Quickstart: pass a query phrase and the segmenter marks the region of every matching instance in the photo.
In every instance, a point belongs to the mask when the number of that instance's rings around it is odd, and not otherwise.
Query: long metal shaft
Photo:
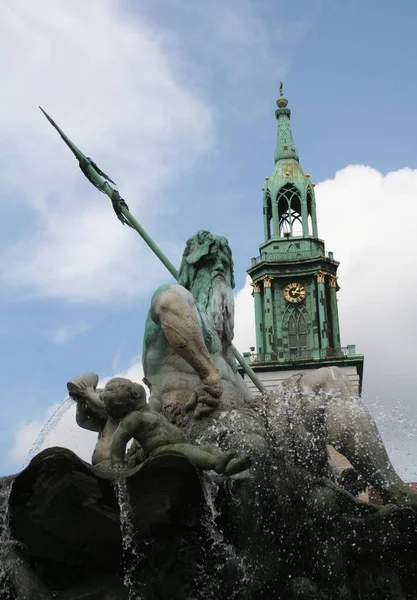
[[[127,225],[136,230],[145,242],[156,255],[175,279],[178,280],[178,271],[130,212],[126,203],[120,195],[119,192],[108,183],[110,181],[114,183],[90,158],[85,156],[71,141],[47,113],[40,107],[39,107],[45,116],[57,131],[78,160],[80,168],[89,181],[98,189],[110,198],[117,216],[122,223]],[[241,367],[261,393],[265,393],[265,389],[260,380],[235,347],[236,346],[232,346],[233,353],[237,361]]]

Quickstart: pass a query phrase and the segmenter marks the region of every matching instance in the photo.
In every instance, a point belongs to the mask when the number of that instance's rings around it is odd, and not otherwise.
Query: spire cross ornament
[[[279,88],[280,96],[283,96],[283,82],[281,81],[279,85]]]
[[[89,181],[100,191],[105,194],[111,199],[113,207],[118,218],[122,223],[127,225],[136,230],[145,242],[161,261],[174,278],[178,281],[178,271],[165,255],[150,237],[130,212],[127,204],[120,195],[118,191],[109,184],[110,182],[116,185],[91,159],[83,154],[71,141],[47,113],[40,107],[39,107],[52,126],[57,130],[63,140],[77,158],[80,168]],[[261,393],[265,393],[265,388],[257,376],[234,346],[232,345],[233,354],[241,367]]]

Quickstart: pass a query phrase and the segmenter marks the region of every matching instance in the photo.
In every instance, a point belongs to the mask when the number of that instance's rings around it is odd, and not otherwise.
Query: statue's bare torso
[[[98,431],[98,440],[95,446],[92,458],[92,465],[102,468],[109,468],[111,464],[110,461],[110,446],[113,435],[117,428],[117,425],[111,419],[107,419],[103,429]]]

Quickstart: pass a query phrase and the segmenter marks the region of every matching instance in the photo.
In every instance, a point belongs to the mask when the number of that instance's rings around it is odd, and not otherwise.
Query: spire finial
[[[287,106],[288,102],[288,100],[284,97],[283,92],[283,82],[281,81],[279,85],[279,98],[278,98],[276,103],[279,109],[280,108],[284,108]]]

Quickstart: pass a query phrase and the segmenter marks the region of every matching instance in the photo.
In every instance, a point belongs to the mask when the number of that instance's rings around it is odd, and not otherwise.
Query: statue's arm
[[[104,404],[100,397],[100,390],[97,390],[98,379],[98,375],[94,373],[87,373],[73,378],[67,385],[70,397],[77,402],[76,421],[79,426],[90,431],[99,432],[105,424],[107,417]]]
[[[77,402],[76,419],[77,425],[87,430],[95,432],[99,432],[101,428],[101,424],[99,423],[97,419],[93,418],[89,413],[83,401]]]
[[[135,417],[135,413],[130,413],[120,422],[118,427],[113,435],[110,450],[110,454],[112,467],[123,467],[127,445],[132,438],[133,438],[138,425],[137,419]]]
[[[156,292],[152,300],[151,309],[151,315],[154,322],[160,325],[170,346],[176,353],[187,361],[189,365],[193,367],[202,380],[209,378],[215,378],[220,381],[217,369],[204,342],[200,318],[196,308],[194,299],[190,292],[180,285],[165,286]]]
[[[99,432],[104,427],[107,420],[107,415],[103,403],[99,397],[99,393],[94,391],[91,395],[96,395],[98,399],[94,402],[86,397],[85,396],[76,398],[77,406],[76,417],[76,421],[79,426],[90,431]]]

